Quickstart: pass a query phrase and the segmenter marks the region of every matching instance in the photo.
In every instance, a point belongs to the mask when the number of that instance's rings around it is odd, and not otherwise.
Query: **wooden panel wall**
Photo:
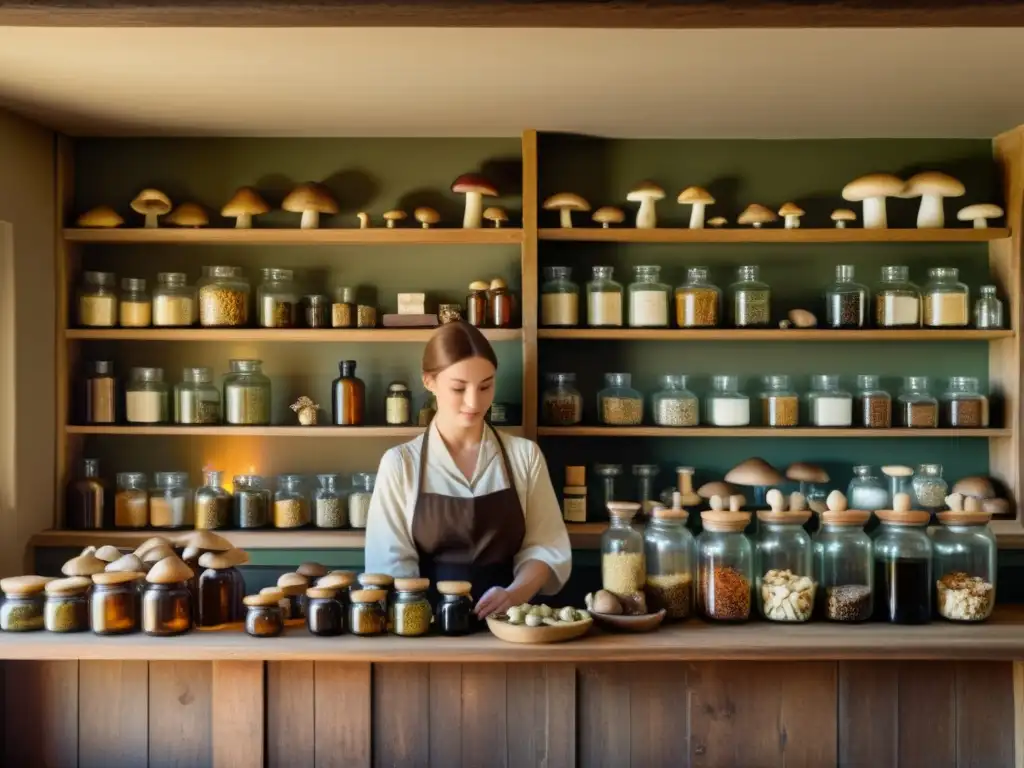
[[[1001,662],[742,662],[595,664],[384,664],[316,662],[151,662],[4,662],[0,703],[4,714],[2,766],[138,768],[148,766],[239,768],[349,768],[495,766],[504,768],[643,767],[873,766],[1009,768],[1014,765],[1015,714],[1012,664]]]

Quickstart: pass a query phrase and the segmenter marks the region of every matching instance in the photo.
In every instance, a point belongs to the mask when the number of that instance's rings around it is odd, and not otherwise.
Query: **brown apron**
[[[428,462],[428,443],[431,430],[427,428],[422,441],[419,483],[411,533],[418,551],[420,576],[430,578],[432,586],[442,580],[463,580],[471,582],[474,602],[493,586],[507,587],[514,578],[513,560],[521,548],[525,533],[525,518],[515,485],[513,472],[502,440],[488,423],[484,428],[492,430],[498,442],[509,487],[480,497],[462,498],[423,491]]]

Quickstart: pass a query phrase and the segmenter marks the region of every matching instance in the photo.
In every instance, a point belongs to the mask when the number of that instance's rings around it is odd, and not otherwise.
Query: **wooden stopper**
[[[945,525],[987,525],[991,520],[992,514],[978,509],[973,511],[961,510],[963,511],[949,511],[940,513],[936,516],[940,522]]]
[[[770,489],[766,495],[766,501],[773,513],[779,513],[784,511],[786,507],[786,502],[782,492],[776,489]]]
[[[109,571],[102,573],[94,574],[92,578],[93,582],[98,585],[114,585],[133,582],[141,579],[146,575],[140,572],[118,571]]]
[[[278,605],[283,596],[281,592],[276,590],[262,590],[260,593],[243,597],[243,603],[247,606],[266,607]]]
[[[871,517],[871,512],[859,510],[845,510],[841,511],[835,510],[832,510],[822,513],[821,518],[823,524],[844,527],[862,527],[867,524]]]
[[[335,598],[337,595],[337,590],[329,588],[311,587],[306,590],[306,596],[310,598],[315,598],[324,599]]]
[[[465,581],[439,581],[436,585],[437,591],[443,595],[469,595],[472,590],[472,586],[471,582]]]
[[[199,565],[203,567],[217,570],[231,568],[239,566],[249,562],[249,556],[244,550],[232,548],[223,552],[207,552],[200,556],[199,561]]]
[[[101,547],[94,553],[95,557],[107,563],[113,562],[117,560],[121,557],[121,553],[119,549],[111,545],[105,545]]]
[[[809,510],[783,511],[776,512],[772,510],[762,510],[757,512],[757,516],[760,521],[768,523],[789,524],[798,524],[802,525],[810,519],[811,513]]]
[[[905,509],[907,510],[879,510],[874,514],[884,523],[915,526],[923,526],[928,524],[931,519],[930,513],[926,511]]]
[[[188,581],[193,575],[192,569],[181,559],[174,554],[161,560],[154,565],[147,574],[146,579],[149,583],[158,584],[174,584]]]
[[[808,508],[806,497],[801,492],[794,492],[790,494],[789,501],[789,507],[790,511],[801,511]]]
[[[150,548],[140,556],[144,564],[151,565],[155,564],[169,557],[176,557],[174,550],[169,545],[161,544]]]
[[[162,545],[169,548],[171,547],[171,542],[165,538],[160,536],[156,536],[148,539],[133,552],[141,559],[146,552],[155,547]]]
[[[46,595],[67,596],[81,594],[93,584],[90,578],[82,576],[73,576],[66,578],[53,580],[46,583],[45,588]]]
[[[184,549],[193,549],[200,550],[200,554],[209,551],[215,551],[219,552],[231,549],[234,546],[225,538],[209,530],[203,529],[194,532],[181,537],[176,542],[178,546]]]
[[[9,596],[26,596],[38,594],[42,592],[46,584],[52,579],[36,575],[22,575],[24,576],[9,577],[0,580],[0,591]]]
[[[380,589],[364,589],[351,592],[350,597],[351,601],[357,603],[370,603],[383,601],[387,595],[387,591]]]
[[[308,587],[308,579],[300,574],[292,572],[281,575],[278,580],[277,587],[279,591],[288,596],[302,595]]]
[[[689,514],[687,510],[675,507],[671,508],[667,508],[663,506],[655,506],[651,512],[651,517],[657,520],[661,520],[681,522],[685,523],[687,521]],[[678,495],[677,491],[674,495]]]
[[[829,511],[841,512],[846,510],[848,507],[848,502],[846,496],[837,490],[833,490],[828,496],[826,500],[826,505]]]
[[[310,582],[327,574],[327,570],[325,566],[316,562],[303,562],[296,570],[297,573],[306,577]]]
[[[134,554],[127,554],[112,562],[107,564],[105,571],[110,572],[129,572],[140,573],[146,570],[145,566],[140,558]]]
[[[427,578],[399,578],[394,580],[394,588],[398,591],[408,592],[413,591],[426,591],[430,585],[430,580]]]
[[[358,575],[357,579],[360,585],[364,587],[392,587],[394,579],[391,575],[384,574],[363,573]]]
[[[749,512],[717,510],[701,512],[702,526],[708,530],[718,532],[741,532],[750,524],[751,516]]]
[[[348,571],[333,571],[320,578],[317,583],[318,586],[333,589],[345,589],[351,587],[355,582],[356,576],[354,572]]]

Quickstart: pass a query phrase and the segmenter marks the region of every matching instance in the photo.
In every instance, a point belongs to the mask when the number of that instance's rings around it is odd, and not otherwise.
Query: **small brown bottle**
[[[355,376],[356,361],[347,360],[339,362],[340,377],[332,382],[332,416],[333,424],[341,426],[359,426],[364,423],[365,413],[365,386],[362,380]]]
[[[475,281],[469,285],[469,293],[466,300],[466,321],[470,324],[477,327],[483,327],[487,325],[488,309],[488,299],[489,283],[482,281]]]
[[[66,528],[70,530],[95,530],[113,527],[113,509],[108,486],[99,476],[99,459],[84,459],[81,477],[71,480],[67,489],[65,516]]]

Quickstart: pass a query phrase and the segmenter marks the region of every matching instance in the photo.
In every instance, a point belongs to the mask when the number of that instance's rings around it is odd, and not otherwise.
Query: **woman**
[[[491,345],[477,328],[461,322],[443,325],[425,347],[422,369],[424,386],[436,397],[437,414],[422,436],[388,451],[381,461],[368,516],[365,557],[367,571],[387,573],[397,577],[424,576],[433,580],[465,580],[472,583],[477,616],[481,618],[531,600],[540,590],[549,595],[559,591],[568,578],[571,566],[570,543],[544,459],[537,445],[527,439],[500,435],[483,419],[493,400],[497,359]]]

